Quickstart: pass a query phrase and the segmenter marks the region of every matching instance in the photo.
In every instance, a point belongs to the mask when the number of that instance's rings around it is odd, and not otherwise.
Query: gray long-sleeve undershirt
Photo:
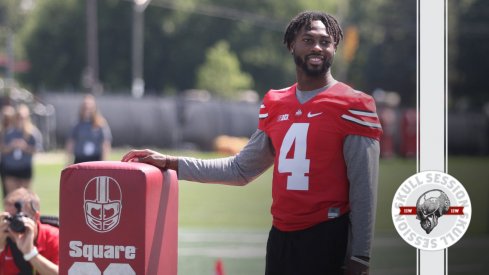
[[[375,218],[378,172],[378,164],[380,148],[377,140],[362,136],[350,135],[345,139],[343,153],[347,168],[347,174],[350,184],[349,198],[351,211],[350,216],[352,226],[351,255],[370,257],[371,247]],[[232,157],[207,160],[183,157],[178,159],[179,179],[207,183],[217,183],[240,186],[244,185],[255,179],[264,172],[273,164],[275,152],[268,136],[262,130],[257,130],[251,137],[249,142],[240,153]]]

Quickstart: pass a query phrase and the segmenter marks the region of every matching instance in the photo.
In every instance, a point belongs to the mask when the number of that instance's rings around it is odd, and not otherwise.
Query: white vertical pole
[[[446,89],[446,11],[446,0],[418,0],[418,98],[417,102],[418,114],[418,171],[434,170],[446,172],[446,142],[446,102],[447,98]],[[447,274],[446,265],[447,250],[427,251],[417,249],[417,275],[442,275]]]

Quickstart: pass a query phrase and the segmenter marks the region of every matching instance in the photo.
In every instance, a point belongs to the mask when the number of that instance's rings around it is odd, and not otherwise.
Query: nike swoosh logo
[[[317,113],[313,113],[309,112],[307,115],[308,118],[312,118],[318,116],[322,114],[322,112]]]
[[[5,256],[5,260],[9,261],[14,259],[12,258],[14,257],[7,256]]]

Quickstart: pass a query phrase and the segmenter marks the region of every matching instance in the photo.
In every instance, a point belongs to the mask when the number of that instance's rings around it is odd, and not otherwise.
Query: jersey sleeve
[[[199,182],[212,183],[218,183],[239,186],[247,184],[256,178],[264,172],[273,164],[274,158],[274,153],[273,148],[268,137],[264,132],[257,130],[252,136],[247,144],[240,153],[232,157],[215,159],[211,159],[179,158],[179,179]]]
[[[353,135],[349,135],[345,140],[343,149],[343,153],[347,167],[347,174],[350,185],[349,192],[350,215],[351,227],[351,247],[352,255],[370,257],[374,230],[377,202],[377,198],[380,148],[378,141],[370,138]]]
[[[376,111],[376,107],[374,99],[370,96],[361,92],[353,91],[356,95],[345,108],[340,116],[344,123],[343,124],[346,135],[355,135],[364,136],[378,140],[380,140],[382,133],[382,127]]]

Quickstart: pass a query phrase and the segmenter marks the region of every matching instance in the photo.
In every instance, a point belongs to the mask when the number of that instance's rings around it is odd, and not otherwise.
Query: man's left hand
[[[357,261],[350,259],[347,264],[345,275],[369,275],[369,266],[363,264]]]

